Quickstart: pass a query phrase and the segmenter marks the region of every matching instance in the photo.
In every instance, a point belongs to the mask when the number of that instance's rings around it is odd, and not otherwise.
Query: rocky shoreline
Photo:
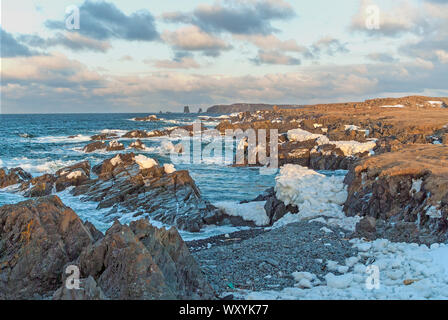
[[[222,119],[215,129],[222,133],[229,129],[275,129],[279,132],[278,149],[280,170],[275,179],[275,186],[257,197],[234,205],[214,204],[203,198],[199,189],[187,170],[178,170],[170,163],[162,164],[137,152],[146,148],[141,139],[168,136],[177,128],[193,135],[193,125],[151,131],[132,130],[119,137],[116,133],[103,133],[92,136],[83,151],[87,153],[98,151],[113,152],[112,156],[92,166],[88,160],[35,177],[21,168],[0,168],[0,188],[31,199],[20,203],[0,207],[0,299],[126,299],[313,298],[338,296],[342,298],[382,298],[363,288],[366,267],[377,264],[385,271],[384,298],[446,298],[448,284],[443,271],[429,257],[444,252],[448,238],[448,98],[416,97],[378,99],[361,102],[296,107],[276,106],[263,111],[241,112]],[[65,190],[85,202],[97,203],[97,209],[107,209],[105,216],[112,225],[104,234],[89,222],[84,222],[56,196]],[[205,239],[184,242],[177,229],[194,233],[213,226],[238,226],[246,229]],[[73,291],[64,286],[67,276],[64,271],[70,264],[80,269],[82,290]],[[117,220],[124,214],[132,214],[135,221],[126,226]],[[132,152],[125,152],[126,148],[118,139],[130,139]],[[150,220],[174,227],[169,229],[152,227]],[[156,116],[133,119],[137,121],[161,121]],[[346,176],[334,174],[335,170],[346,170]],[[243,145],[246,156],[251,151]],[[328,170],[328,175],[315,170]]]

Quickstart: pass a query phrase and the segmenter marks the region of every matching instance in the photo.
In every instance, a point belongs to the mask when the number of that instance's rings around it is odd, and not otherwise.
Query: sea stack
[[[184,113],[190,113],[190,111],[189,106],[184,106]]]
[[[202,108],[199,108],[198,110],[198,114],[202,113],[203,112]]]

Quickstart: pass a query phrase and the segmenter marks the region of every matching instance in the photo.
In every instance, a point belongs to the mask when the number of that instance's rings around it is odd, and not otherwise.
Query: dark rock
[[[107,148],[107,144],[101,141],[98,141],[91,143],[87,145],[83,148],[83,152],[89,153],[93,152],[97,150],[103,150]]]
[[[213,206],[201,197],[199,189],[187,171],[176,171],[170,174],[166,174],[163,167],[156,165],[151,168],[142,169],[136,161],[134,153],[126,153],[106,160],[100,165],[94,167],[93,171],[98,175],[98,179],[91,180],[73,189],[73,195],[82,195],[82,200],[99,202],[98,208],[115,208],[119,205],[121,209],[131,212],[142,211],[145,216],[149,216],[154,219],[192,232],[199,231],[206,224],[216,224],[223,223],[225,217],[222,211]]]
[[[20,167],[7,170],[9,169],[4,168],[0,168],[0,188],[4,188],[13,185],[19,184],[29,180],[32,179],[32,176],[21,168]]]
[[[78,257],[84,247],[93,241],[93,237],[73,210],[65,206],[57,196],[51,196],[23,202],[13,205],[6,205],[0,208],[0,273],[4,276],[0,277],[0,299],[32,299],[36,294],[43,296],[57,289],[60,285],[60,276],[64,271],[64,266]]]
[[[106,151],[120,151],[125,149],[124,145],[115,140],[111,141],[110,141],[106,149]]]
[[[139,150],[143,150],[147,147],[145,145],[141,140],[137,139],[137,140],[133,142],[130,144],[130,148],[133,148]]]
[[[102,133],[100,134],[91,136],[91,140],[96,141],[102,141],[111,139],[116,138],[119,136],[115,133]]]

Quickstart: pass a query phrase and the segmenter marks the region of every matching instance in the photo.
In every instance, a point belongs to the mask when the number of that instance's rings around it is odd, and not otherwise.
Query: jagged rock
[[[141,138],[156,137],[164,135],[162,131],[156,130],[149,132],[148,132],[144,130],[133,130],[128,132],[121,137],[126,138]]]
[[[103,150],[107,148],[107,144],[102,141],[97,141],[86,145],[83,149],[83,152],[88,153],[89,153],[93,152],[97,150]]]
[[[285,205],[283,201],[279,200],[276,196],[275,191],[273,187],[267,189],[261,194],[252,200],[248,201],[243,201],[240,203],[245,203],[259,201],[266,201],[264,208],[266,213],[269,218],[269,225],[273,224],[284,216],[285,214],[290,213],[294,214],[298,212],[298,207],[294,205]]]
[[[277,198],[273,188],[271,188],[269,197],[266,199],[266,203],[264,207],[267,214],[270,220],[270,225],[281,219],[285,214],[290,213],[298,213],[298,207],[290,204],[286,206],[283,201],[282,201]]]
[[[160,268],[168,284],[176,294],[178,298],[187,299],[210,299],[214,297],[214,292],[206,280],[199,266],[189,251],[185,243],[176,229],[172,227],[168,231],[164,228],[159,229],[153,226],[145,219],[141,219],[130,224],[131,229],[139,240],[144,244],[151,254],[154,260]]]
[[[146,147],[144,143],[142,143],[142,141],[138,139],[137,140],[133,142],[130,144],[130,148],[132,148],[140,150],[144,150]]]
[[[359,215],[372,217],[377,219],[375,236],[389,237],[393,240],[398,239],[404,240],[406,239],[421,243],[445,242],[447,240],[448,216],[448,192],[448,148],[441,146],[426,144],[428,145],[407,145],[394,152],[385,153],[364,159],[350,169],[345,181],[348,186],[348,197],[344,207],[346,214],[350,216]],[[379,221],[384,221],[384,227],[379,227]]]
[[[36,295],[45,296],[57,289],[60,285],[60,276],[64,271],[64,266],[78,257],[84,247],[93,241],[93,237],[73,210],[65,206],[57,196],[51,196],[23,202],[13,205],[7,205],[0,207],[0,299],[34,299]]]
[[[24,182],[20,185],[19,190],[22,191],[25,197],[40,197],[50,195],[53,191],[60,192],[71,186],[78,186],[90,179],[90,165],[88,161],[84,161],[74,165],[63,168],[59,170],[54,174],[45,174],[41,176],[33,178]]]
[[[56,180],[55,176],[51,174],[45,174],[38,177],[33,178],[26,182],[22,183],[20,189],[25,191],[24,194],[25,197],[40,197],[49,195],[52,193],[54,184]]]
[[[153,115],[149,115],[145,117],[137,117],[133,119],[136,121],[159,121],[161,120],[156,117],[158,116]]]
[[[77,186],[88,180],[90,177],[90,164],[88,161],[85,161],[66,167],[59,170],[55,173],[56,179],[55,184],[56,192],[62,191],[69,187],[73,186]]]
[[[59,288],[53,295],[52,298],[54,300],[108,300],[108,299],[96,282],[92,276],[87,277],[89,278],[84,279],[80,279],[80,289],[69,289],[64,285]]]
[[[0,207],[0,299],[37,299],[74,300],[131,299],[214,299],[215,294],[177,231],[173,228],[169,230],[155,228],[145,219],[134,222],[129,226],[115,222],[105,235],[96,230],[92,224],[82,222],[74,211],[64,205],[58,197],[51,196]],[[66,285],[70,273],[66,273],[68,266],[78,267],[80,272],[80,289],[69,289]]]
[[[116,138],[119,136],[115,133],[102,133],[100,134],[99,134],[91,136],[91,140],[96,141],[102,141],[111,139]]]
[[[190,111],[189,106],[185,106],[184,109],[184,113],[190,113]]]
[[[115,140],[111,141],[110,141],[106,149],[106,151],[120,151],[125,149],[124,145]]]
[[[74,195],[82,195],[82,201],[97,201],[99,208],[119,208],[132,212],[141,211],[145,212],[144,216],[149,216],[154,219],[190,231],[198,231],[206,224],[219,223],[223,222],[225,217],[222,211],[218,209],[203,199],[197,186],[187,171],[183,170],[167,174],[164,168],[156,164],[149,168],[142,168],[136,161],[136,156],[132,153],[121,154],[107,160],[92,169],[98,175],[98,179],[90,180],[72,190]]]
[[[0,188],[5,188],[9,186],[19,184],[29,180],[32,179],[32,176],[21,168],[17,168],[8,169],[4,168],[0,168]]]

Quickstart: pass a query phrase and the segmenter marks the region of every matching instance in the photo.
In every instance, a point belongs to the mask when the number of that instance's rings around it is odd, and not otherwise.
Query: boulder
[[[398,151],[385,153],[376,156],[365,158],[352,167],[346,177],[345,182],[348,186],[348,197],[343,209],[347,215],[352,216],[357,215],[371,217],[376,219],[375,237],[388,237],[395,241],[399,240],[430,244],[436,242],[443,242],[447,241],[448,193],[448,148],[438,145],[427,144],[425,145],[408,145],[401,147]],[[366,232],[367,221],[359,225],[358,231]],[[378,227],[384,222],[384,227]],[[374,233],[370,229],[369,233]]]
[[[98,141],[88,144],[83,148],[83,152],[88,153],[95,152],[93,151],[100,150],[104,150],[107,148],[107,144],[102,141]]]
[[[154,161],[143,156],[136,156],[132,153],[118,155],[104,161],[99,165],[94,167],[93,171],[98,175],[98,179],[90,180],[72,190],[73,195],[81,195],[82,201],[93,201],[98,202],[98,208],[111,208],[115,211],[119,209],[129,212],[143,211],[145,216],[193,232],[198,231],[206,224],[216,224],[223,223],[225,217],[222,211],[212,205],[201,197],[199,189],[187,171],[183,170],[167,173],[165,169]],[[141,161],[149,163],[148,167],[138,161],[138,157],[143,157]]]
[[[12,185],[20,184],[33,178],[32,177],[32,176],[21,168],[19,167],[17,168],[8,169],[6,168],[0,168],[0,188],[5,188]]]
[[[73,210],[65,206],[57,196],[49,196],[23,202],[13,205],[7,205],[0,207],[0,299],[32,299],[48,296],[60,286],[61,275],[65,270],[64,266],[78,257],[85,246],[92,242],[93,238],[89,231]]]
[[[119,136],[115,133],[102,133],[100,134],[91,136],[91,140],[96,141],[102,141],[116,138]]]
[[[125,149],[124,145],[115,140],[111,141],[110,141],[106,149],[106,151],[120,151]]]
[[[215,294],[176,229],[156,229],[145,219],[133,222],[128,226],[115,222],[105,235],[96,230],[92,224],[82,222],[74,211],[64,205],[57,196],[49,196],[23,202],[17,204],[0,207],[0,299],[41,299],[68,300],[140,299],[215,299]],[[70,289],[65,285],[71,272],[66,272],[68,266],[77,267],[79,271],[80,289]]]
[[[133,148],[139,150],[144,150],[146,147],[144,143],[139,139],[137,139],[137,140],[133,142],[130,144],[130,148]]]

